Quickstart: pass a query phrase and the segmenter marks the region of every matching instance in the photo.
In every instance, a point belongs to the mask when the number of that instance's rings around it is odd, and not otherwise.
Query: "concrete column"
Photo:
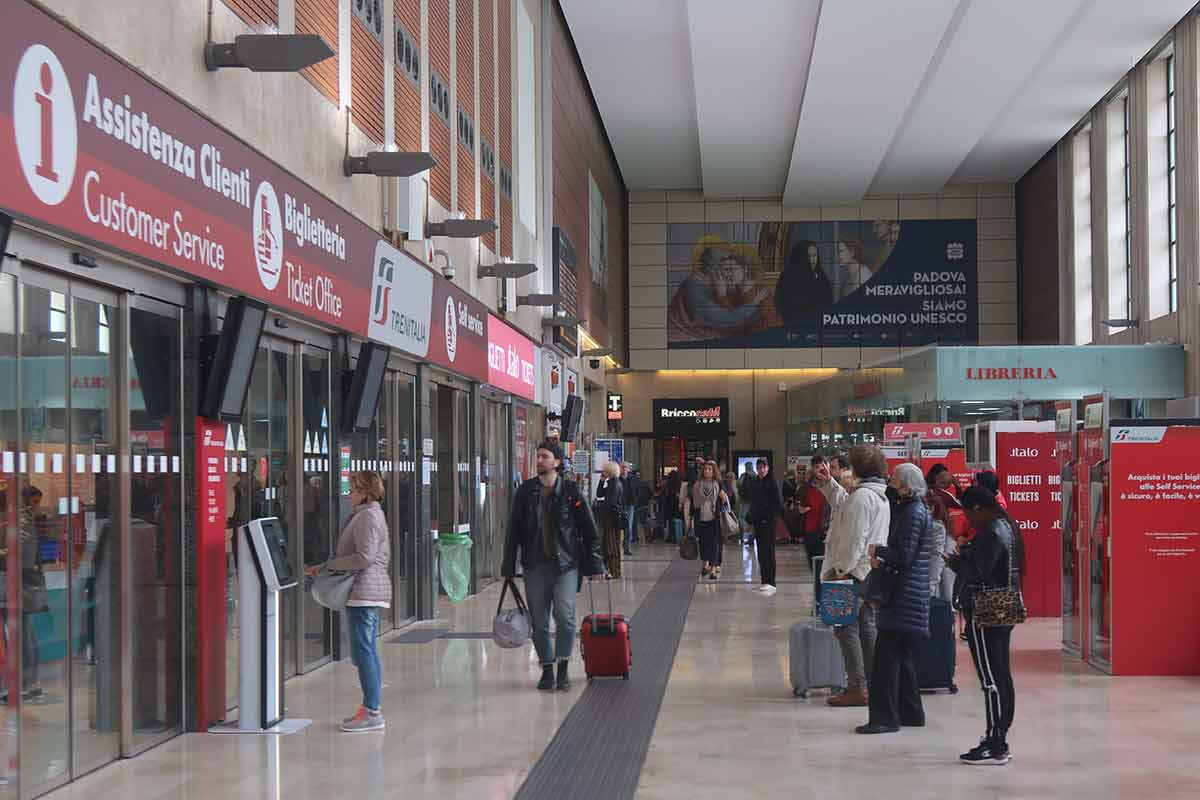
[[[394,3],[382,2],[384,44],[383,51],[384,119],[385,149],[394,149],[396,140],[395,128],[395,26]]]
[[[278,9],[278,29],[280,34],[293,34],[296,32],[295,27],[295,4],[296,0],[279,0]]]
[[[1130,297],[1132,318],[1139,320],[1139,326],[1131,331],[1135,343],[1146,342],[1148,333],[1150,310],[1149,267],[1150,257],[1149,214],[1151,189],[1149,178],[1147,121],[1149,117],[1147,74],[1147,66],[1143,64],[1135,68],[1129,79],[1129,121],[1131,185],[1130,213],[1131,227],[1131,260]]]
[[[449,104],[451,119],[450,149],[451,153],[450,164],[450,206],[448,210],[452,215],[460,209],[460,203],[458,192],[458,169],[459,171],[457,107],[461,100],[458,94],[457,74],[461,66],[458,62],[457,43],[457,7],[459,2],[469,2],[473,0],[449,0],[449,46],[450,64],[448,80],[450,97]]]
[[[1102,104],[1093,108],[1091,115],[1091,133],[1090,142],[1091,154],[1092,268],[1093,341],[1098,344],[1106,343],[1110,331],[1100,321],[1108,318],[1108,281],[1107,272],[1108,250],[1108,196],[1109,190],[1107,173],[1108,141],[1107,109]],[[1113,187],[1119,191],[1122,187]]]

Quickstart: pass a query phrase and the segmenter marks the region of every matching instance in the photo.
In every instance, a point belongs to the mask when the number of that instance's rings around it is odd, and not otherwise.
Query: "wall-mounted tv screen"
[[[209,368],[199,410],[201,416],[209,418],[239,418],[242,413],[268,307],[264,303],[242,296],[231,298],[227,304],[221,331]]]
[[[389,354],[389,348],[374,342],[366,342],[360,349],[343,412],[343,432],[363,431],[370,428],[374,420]]]

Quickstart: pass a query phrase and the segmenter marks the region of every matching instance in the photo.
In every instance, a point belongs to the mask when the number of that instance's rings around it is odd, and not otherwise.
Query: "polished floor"
[[[1058,623],[1038,620],[1022,626],[1014,637],[1018,709],[1010,739],[1016,757],[1008,767],[971,768],[957,764],[956,755],[977,741],[983,729],[982,701],[965,650],[959,651],[959,694],[925,697],[929,727],[886,736],[858,737],[851,729],[865,719],[864,709],[829,709],[819,691],[806,701],[793,698],[788,681],[787,628],[810,613],[811,586],[800,549],[781,549],[779,593],[771,599],[754,594],[752,555],[728,546],[722,581],[702,583],[695,593],[641,777],[639,798],[785,797],[790,798],[1060,798],[1199,798],[1200,679],[1106,678],[1058,654]],[[380,644],[385,673],[386,734],[342,734],[336,724],[359,704],[355,671],[344,662],[287,683],[288,715],[314,719],[312,727],[288,738],[184,735],[132,760],[110,765],[49,796],[58,800],[106,800],[110,798],[356,798],[509,798],[515,793],[583,689],[579,680],[569,693],[540,693],[531,688],[538,672],[530,649],[504,652],[485,639],[439,639],[426,644]],[[665,546],[640,547],[615,593],[617,610],[632,614],[675,554]],[[455,607],[445,603],[434,626],[468,633],[490,630],[498,585]],[[586,590],[578,605],[581,618],[587,611]]]

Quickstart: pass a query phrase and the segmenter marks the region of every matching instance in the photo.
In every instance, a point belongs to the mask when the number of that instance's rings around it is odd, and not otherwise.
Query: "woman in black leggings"
[[[961,500],[966,516],[978,534],[962,547],[958,555],[947,558],[947,565],[956,572],[954,594],[956,605],[965,612],[970,652],[984,692],[987,727],[985,735],[978,746],[959,756],[963,763],[974,765],[1004,765],[1012,759],[1007,736],[1015,715],[1015,689],[1012,676],[1010,654],[1012,626],[982,627],[974,624],[971,612],[974,592],[981,588],[1020,587],[1024,571],[1024,547],[1019,527],[1000,506],[995,495],[986,489],[977,486],[967,489]]]

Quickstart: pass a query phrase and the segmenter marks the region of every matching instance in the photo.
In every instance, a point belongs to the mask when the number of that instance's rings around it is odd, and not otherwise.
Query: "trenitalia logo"
[[[1120,428],[1113,428],[1110,435],[1112,443],[1156,443],[1162,441],[1167,430],[1165,426],[1154,426],[1152,427]]]
[[[707,421],[719,421],[720,417],[720,406],[714,406],[706,409],[688,409],[664,408],[660,409],[660,418],[694,418]]]
[[[968,367],[966,371],[966,380],[1057,380],[1058,376],[1052,367],[975,368]]]

